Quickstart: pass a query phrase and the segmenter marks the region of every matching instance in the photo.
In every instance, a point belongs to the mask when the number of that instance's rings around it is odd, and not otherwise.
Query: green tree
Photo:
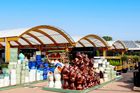
[[[103,38],[107,41],[112,41],[112,37],[108,36],[104,36],[101,38]]]

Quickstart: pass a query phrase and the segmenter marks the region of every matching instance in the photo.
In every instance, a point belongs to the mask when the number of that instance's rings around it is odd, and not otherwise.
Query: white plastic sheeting
[[[77,40],[76,47],[108,47],[108,43],[102,38],[96,35],[88,35],[80,39],[79,40],[78,42]]]
[[[11,37],[19,37],[19,40],[17,42],[11,41],[10,40],[10,44],[13,46],[24,45],[38,45],[45,44],[43,45],[48,44],[53,44],[57,43],[58,44],[65,43],[69,43],[73,44],[74,42],[74,41],[67,33],[62,30],[52,26],[46,25],[41,25],[43,26],[38,26],[31,28],[17,29],[0,31],[0,38]],[[0,45],[5,46],[3,42],[0,43],[2,44]]]
[[[127,49],[126,45],[121,41],[119,40],[115,40],[117,41],[107,41],[109,45],[111,48],[112,49]]]

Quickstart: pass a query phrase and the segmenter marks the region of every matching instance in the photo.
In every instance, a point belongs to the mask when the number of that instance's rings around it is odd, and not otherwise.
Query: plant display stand
[[[105,85],[118,80],[122,79],[122,76],[118,76],[120,77],[116,77],[116,78],[112,80],[101,84],[87,89],[83,90],[74,90],[64,89],[60,89],[52,88],[44,87],[41,89],[48,91],[56,92],[69,93],[86,93],[91,91],[102,87],[105,86]]]

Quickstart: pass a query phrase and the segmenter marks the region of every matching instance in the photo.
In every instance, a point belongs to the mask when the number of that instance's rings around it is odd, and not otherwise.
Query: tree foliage
[[[112,41],[112,37],[108,36],[104,36],[101,38],[103,38],[107,41]]]

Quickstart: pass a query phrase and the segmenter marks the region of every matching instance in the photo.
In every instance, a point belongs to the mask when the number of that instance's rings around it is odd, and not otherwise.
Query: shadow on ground
[[[126,84],[123,85],[118,85],[118,86],[130,89],[131,90],[133,90],[133,85],[134,87],[133,80],[133,72],[130,72],[126,73],[122,73],[123,78],[120,80],[116,82],[122,82]]]

